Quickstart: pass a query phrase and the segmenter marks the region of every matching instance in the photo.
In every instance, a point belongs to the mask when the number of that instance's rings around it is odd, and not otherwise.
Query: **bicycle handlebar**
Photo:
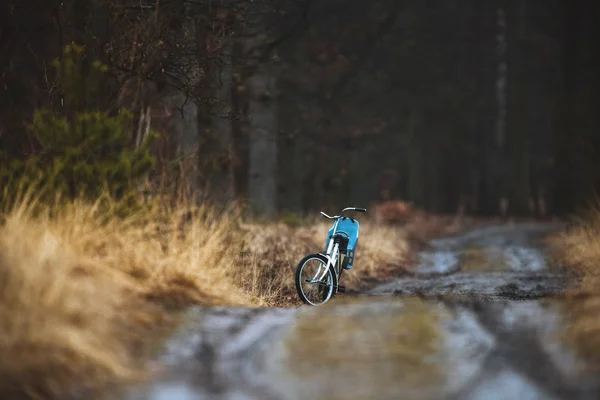
[[[340,215],[344,215],[342,214],[346,211],[350,211],[365,212],[367,211],[366,208],[350,207],[346,208],[345,208]]]
[[[322,211],[320,212],[323,217],[330,219],[336,219],[341,218],[341,217],[344,213],[344,212],[348,211],[367,212],[366,208],[350,207],[343,209],[340,215],[332,216],[330,216],[323,212]]]

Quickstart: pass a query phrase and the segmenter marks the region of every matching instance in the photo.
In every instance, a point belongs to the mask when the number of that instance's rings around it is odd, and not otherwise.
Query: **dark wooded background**
[[[149,120],[162,137],[154,150],[160,161],[154,176],[173,170],[182,171],[189,188],[219,200],[247,198],[262,215],[286,211],[301,213],[318,209],[334,210],[345,205],[365,205],[385,199],[402,199],[433,212],[455,212],[461,204],[476,214],[498,214],[501,201],[506,198],[510,215],[538,214],[543,203],[551,214],[565,214],[587,204],[600,183],[600,98],[598,1],[565,0],[447,0],[443,1],[403,0],[237,0],[30,0],[26,1],[4,0],[0,5],[0,144],[5,168],[11,159],[28,157],[41,150],[26,128],[36,107],[62,108],[61,93],[55,89],[50,64],[70,41],[86,46],[86,58],[101,60],[110,66],[110,77],[96,107],[113,112],[120,105],[133,110],[139,123]]]

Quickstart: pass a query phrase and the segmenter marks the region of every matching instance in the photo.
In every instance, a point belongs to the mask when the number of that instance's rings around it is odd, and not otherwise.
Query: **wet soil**
[[[161,357],[156,360],[156,372],[152,380],[129,390],[123,397],[128,400],[255,399],[591,399],[600,398],[600,389],[595,376],[586,372],[585,365],[560,338],[569,322],[561,307],[560,298],[570,278],[549,266],[540,238],[562,226],[553,224],[528,223],[519,225],[488,227],[431,242],[419,255],[419,265],[412,275],[399,277],[366,290],[338,296],[324,306],[282,309],[216,308],[195,308],[190,310],[178,332],[168,343]]]

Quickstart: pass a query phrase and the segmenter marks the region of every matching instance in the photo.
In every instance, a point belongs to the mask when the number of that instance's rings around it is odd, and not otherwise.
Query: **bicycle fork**
[[[314,277],[310,280],[312,284],[316,282],[322,283],[321,282],[325,283],[323,280],[327,273],[330,268],[333,268],[334,273],[337,275],[337,270],[336,272],[334,265],[338,262],[339,254],[339,244],[335,243],[331,252],[327,252],[325,255],[328,261],[326,266],[324,267],[321,275],[319,276],[321,272],[321,265],[319,265],[319,268],[316,273]],[[339,283],[338,286],[339,288]]]

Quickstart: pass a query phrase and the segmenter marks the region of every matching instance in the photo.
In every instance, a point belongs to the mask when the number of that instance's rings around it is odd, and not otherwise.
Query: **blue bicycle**
[[[295,277],[297,291],[300,298],[304,303],[316,306],[324,304],[339,292],[344,292],[345,288],[339,285],[339,280],[344,269],[348,270],[352,268],[355,256],[355,252],[359,234],[359,224],[357,220],[343,216],[344,212],[351,211],[366,212],[365,208],[348,207],[344,209],[339,216],[330,216],[321,211],[321,216],[335,221],[328,232],[327,242],[324,253],[316,253],[308,255],[301,260],[297,267]]]

